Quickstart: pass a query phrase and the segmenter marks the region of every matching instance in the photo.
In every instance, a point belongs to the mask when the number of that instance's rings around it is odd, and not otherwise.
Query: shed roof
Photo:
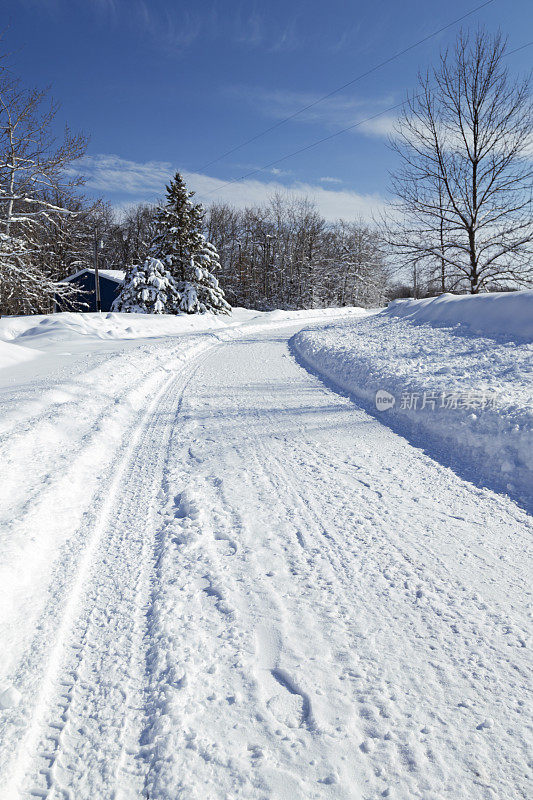
[[[122,283],[125,277],[125,271],[121,270],[103,269],[99,269],[99,276],[108,279],[117,283]],[[65,281],[70,281],[85,273],[95,274],[95,270],[90,268],[84,268],[76,273],[68,276],[63,279]]]

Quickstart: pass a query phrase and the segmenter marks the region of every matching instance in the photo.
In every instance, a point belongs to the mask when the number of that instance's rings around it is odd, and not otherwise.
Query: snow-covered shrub
[[[175,313],[179,297],[176,288],[175,281],[160,260],[150,256],[145,261],[142,266],[134,265],[128,268],[120,294],[113,303],[112,310],[122,312],[156,314]]]

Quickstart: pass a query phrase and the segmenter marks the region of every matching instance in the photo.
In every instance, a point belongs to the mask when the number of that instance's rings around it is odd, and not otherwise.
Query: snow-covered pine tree
[[[208,311],[215,313],[230,313],[231,308],[225,299],[224,294],[212,272],[220,267],[219,257],[215,247],[200,234],[201,241],[199,251],[191,259],[188,266],[184,271],[185,279],[177,284],[178,293],[180,297],[178,306],[178,310],[185,313],[204,313]]]
[[[185,181],[177,172],[175,176],[166,187],[166,203],[156,210],[154,225],[155,231],[151,249],[153,256],[163,261],[176,280],[185,280],[185,273],[191,258],[199,247],[198,234],[202,225],[203,213],[201,205],[192,203],[193,192],[186,189]]]
[[[231,309],[216,278],[212,273],[220,267],[218,254],[214,246],[205,239],[201,232],[204,222],[204,211],[202,205],[192,203],[193,192],[188,190],[180,173],[176,173],[175,177],[166,188],[167,202],[157,210],[155,220],[155,233],[151,248],[153,256],[162,261],[176,281],[177,298],[176,311],[184,313],[229,313]]]
[[[160,260],[149,256],[145,261],[142,266],[134,265],[128,268],[120,294],[113,303],[112,310],[120,312],[154,314],[175,313],[179,298],[173,278]]]

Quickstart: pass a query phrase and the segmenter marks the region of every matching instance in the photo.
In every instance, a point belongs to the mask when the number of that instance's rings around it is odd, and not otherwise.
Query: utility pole
[[[95,279],[96,301],[96,311],[101,313],[101,304],[100,287],[99,278],[98,255],[98,250],[101,243],[100,242],[98,236],[98,231],[99,230],[95,229],[94,236],[94,263]]]
[[[445,294],[446,288],[446,267],[444,255],[445,251],[444,240],[444,222],[443,199],[443,194],[441,180],[439,178],[439,210],[440,214],[439,221],[440,249],[441,273],[440,277],[441,281],[441,292]]]

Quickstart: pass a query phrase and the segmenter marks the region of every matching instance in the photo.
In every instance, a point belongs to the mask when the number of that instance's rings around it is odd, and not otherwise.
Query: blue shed
[[[62,308],[60,302],[56,302],[56,311],[66,310],[85,311],[96,312],[96,301],[95,270],[87,268],[80,271],[63,279],[63,282],[75,282],[84,293],[81,299],[78,307],[69,304],[69,309]],[[113,302],[117,296],[125,276],[125,271],[119,270],[99,269],[99,276],[101,303],[101,311],[110,311]]]

